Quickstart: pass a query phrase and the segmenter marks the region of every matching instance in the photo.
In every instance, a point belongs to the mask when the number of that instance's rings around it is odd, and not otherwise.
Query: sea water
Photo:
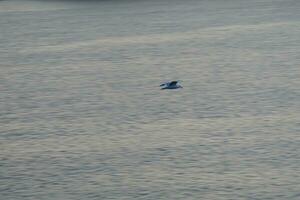
[[[296,200],[300,197],[300,1],[295,0],[133,0],[82,1],[20,0],[0,0],[0,192],[2,200],[25,200],[29,199],[46,200],[121,199],[125,200],[140,199],[152,200],[163,199],[209,199],[214,200],[245,199],[250,200],[283,199]],[[172,80],[179,80],[184,89],[160,91],[159,84]]]

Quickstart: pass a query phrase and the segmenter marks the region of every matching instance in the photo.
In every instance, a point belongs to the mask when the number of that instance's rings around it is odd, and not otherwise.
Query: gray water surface
[[[300,0],[190,0],[184,1],[174,0],[150,1],[144,0],[94,1],[47,1],[11,0],[0,2],[0,195],[2,200],[24,200],[31,199],[44,200],[122,199],[126,200],[137,199],[205,199],[214,200],[245,199],[250,200],[282,199],[300,200],[300,12]],[[161,91],[158,87],[163,81],[180,80],[184,88],[179,90]]]

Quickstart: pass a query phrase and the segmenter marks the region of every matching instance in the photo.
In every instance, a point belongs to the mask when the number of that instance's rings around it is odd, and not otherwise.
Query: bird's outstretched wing
[[[169,86],[173,86],[177,85],[178,81],[171,81],[169,84]]]

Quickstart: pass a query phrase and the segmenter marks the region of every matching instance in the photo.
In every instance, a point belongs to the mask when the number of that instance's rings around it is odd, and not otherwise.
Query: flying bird
[[[170,81],[172,82],[167,82],[160,85],[160,86],[162,90],[167,89],[175,89],[182,88],[182,86],[178,84],[178,81]]]

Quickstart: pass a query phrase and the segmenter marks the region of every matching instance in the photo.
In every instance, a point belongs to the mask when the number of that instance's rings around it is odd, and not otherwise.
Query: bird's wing
[[[173,81],[169,83],[169,86],[174,86],[179,82],[177,81]]]

